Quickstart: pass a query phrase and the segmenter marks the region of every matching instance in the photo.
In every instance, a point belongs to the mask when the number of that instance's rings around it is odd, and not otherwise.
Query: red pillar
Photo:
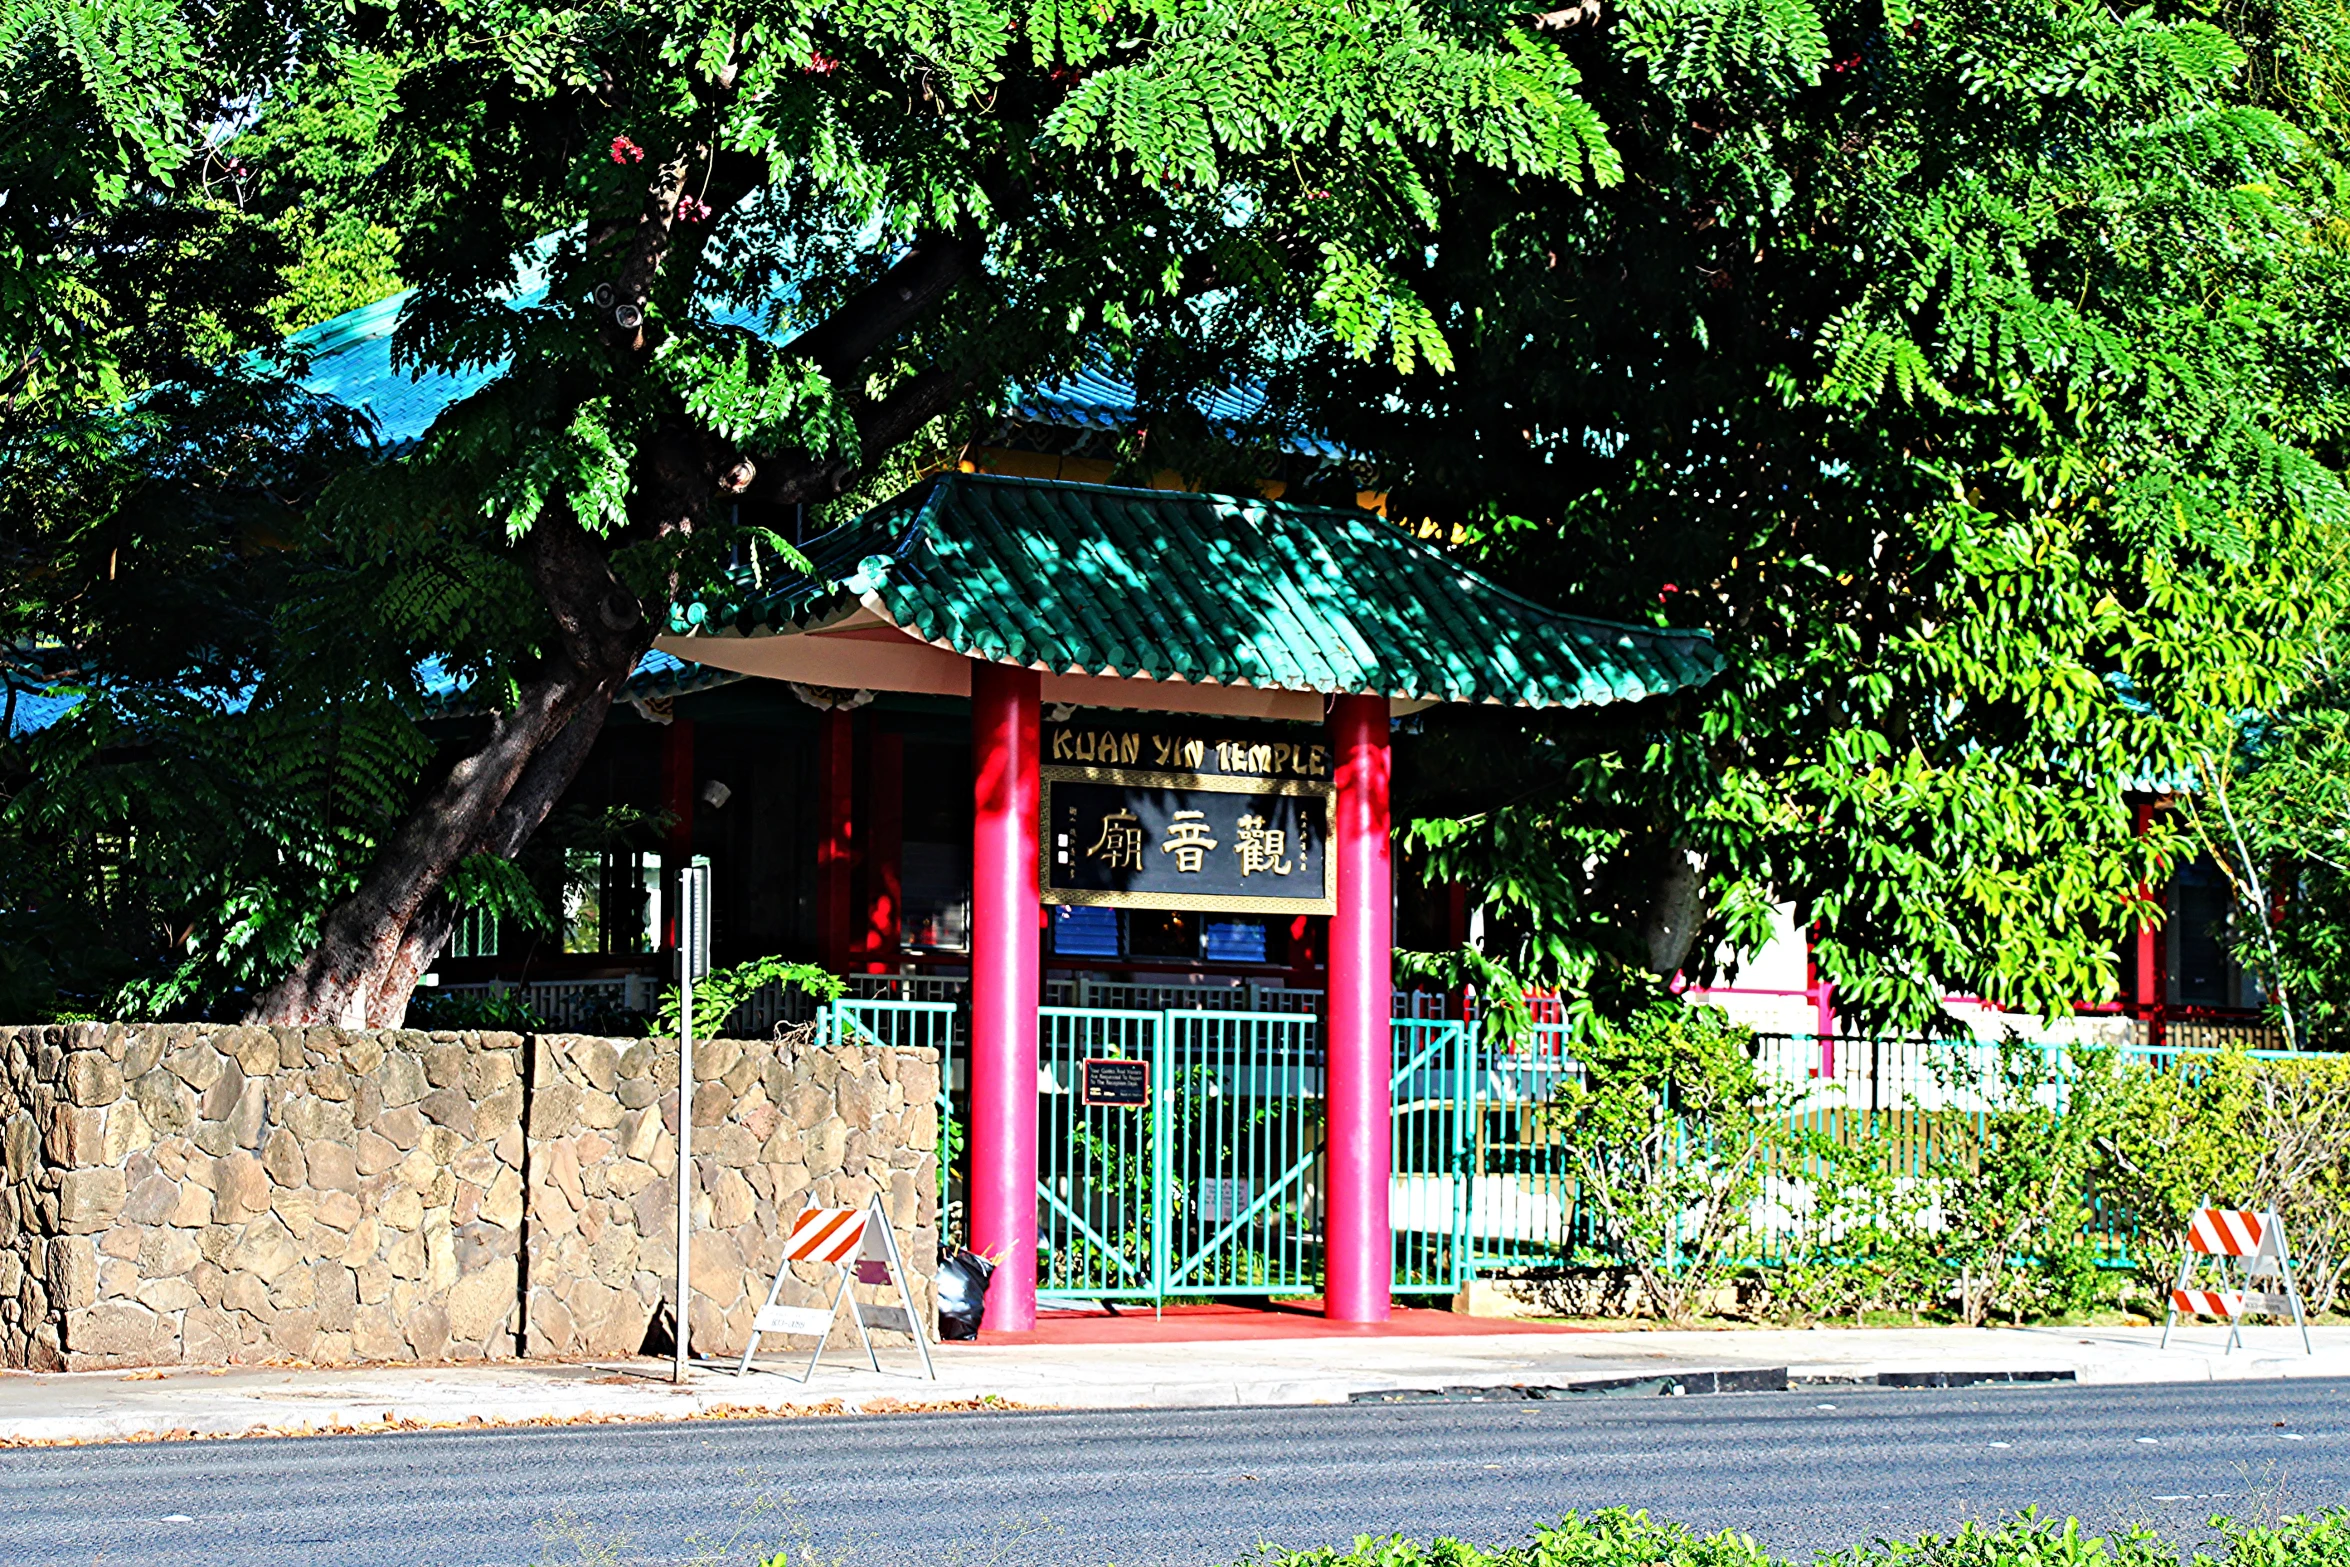
[[[997,1262],[987,1296],[983,1328],[1026,1332],[1035,1326],[1037,1267],[1038,1009],[1041,907],[1038,879],[1039,747],[1039,676],[1035,671],[976,661],[972,673],[972,734],[975,795],[970,998],[971,1023],[969,1232],[971,1248]]]
[[[1836,1070],[1836,1016],[1834,1008],[1834,984],[1820,973],[1816,960],[1811,954],[1807,937],[1807,991],[1815,1010],[1815,1034],[1819,1052],[1819,1062],[1814,1075],[1833,1080]]]
[[[852,813],[853,751],[850,714],[837,708],[825,710],[820,719],[817,756],[818,839],[816,873],[816,903],[819,961],[830,973],[846,973],[850,965],[854,850]]]
[[[870,731],[864,748],[866,817],[868,822],[862,868],[862,927],[858,933],[858,951],[867,972],[885,973],[898,956],[901,941],[903,802],[903,737],[874,727]]]
[[[2160,1043],[2160,1016],[2164,999],[2158,965],[2157,944],[2159,925],[2145,925],[2134,933],[2132,1000],[2137,1017],[2147,1025],[2147,1044]],[[2151,802],[2141,802],[2134,807],[2134,832],[2140,839],[2148,835],[2155,807]],[[2156,893],[2151,884],[2141,883],[2137,889],[2137,897],[2147,906],[2156,902]]]
[[[1337,903],[1330,923],[1326,1079],[1325,1313],[1331,1320],[1382,1322],[1390,1316],[1392,1241],[1388,1209],[1391,1135],[1392,873],[1389,810],[1390,756],[1388,703],[1381,697],[1336,697],[1329,721],[1336,780],[1334,837],[1329,849],[1336,855]]]

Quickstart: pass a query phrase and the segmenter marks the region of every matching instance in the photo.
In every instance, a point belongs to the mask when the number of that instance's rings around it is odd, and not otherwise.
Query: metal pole
[[[676,1198],[675,1343],[674,1382],[683,1383],[689,1361],[691,1203],[692,1183],[691,1127],[693,1088],[693,982],[708,972],[710,932],[709,869],[703,860],[680,866],[677,879],[678,905],[674,922],[680,995]]]
[[[683,1384],[689,1357],[689,1292],[691,1221],[691,1113],[693,1058],[692,967],[690,961],[680,961],[680,1018],[678,1042],[678,1086],[676,1265],[675,1314],[675,1364],[672,1381]]]

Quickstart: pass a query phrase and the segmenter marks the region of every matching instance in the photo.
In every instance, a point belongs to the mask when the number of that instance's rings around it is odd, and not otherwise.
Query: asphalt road
[[[804,1567],[1076,1567],[1228,1564],[1266,1540],[1293,1547],[1393,1531],[1499,1543],[1567,1510],[1632,1505],[1707,1530],[1736,1526],[1776,1553],[1794,1556],[2038,1506],[2106,1529],[2141,1521],[2194,1541],[2211,1511],[2260,1516],[2350,1502],[2350,1383],[2313,1382],[2114,1388],[2048,1386],[1932,1391],[1858,1390],[1566,1402],[824,1419],[128,1445],[0,1452],[0,1563],[168,1563],[175,1567],[440,1567],[579,1562],[753,1562],[757,1545],[793,1540],[816,1550]]]

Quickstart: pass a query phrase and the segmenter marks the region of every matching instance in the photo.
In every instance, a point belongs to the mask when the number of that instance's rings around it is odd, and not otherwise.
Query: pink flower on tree
[[[617,164],[625,164],[633,162],[642,162],[645,155],[644,150],[624,135],[614,137],[610,147],[611,159]]]

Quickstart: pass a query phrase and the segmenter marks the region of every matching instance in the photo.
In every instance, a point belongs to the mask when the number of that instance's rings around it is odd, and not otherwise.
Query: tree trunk
[[[445,944],[456,913],[441,889],[456,865],[476,853],[511,854],[542,820],[578,770],[612,703],[652,638],[638,600],[614,578],[601,550],[569,517],[550,514],[539,519],[528,544],[532,575],[557,629],[539,674],[524,683],[514,708],[495,714],[487,737],[419,801],[383,848],[360,887],[328,913],[317,945],[291,972],[256,996],[245,1018],[254,1023],[364,1027],[397,1026],[417,977]]]
[[[537,752],[495,817],[480,851],[511,860],[540,825],[572,782],[601,731],[612,698],[586,701],[554,741]],[[410,923],[390,962],[384,965],[366,1002],[367,1027],[383,1028],[404,1027],[407,1007],[419,978],[436,961],[454,929],[458,910],[444,890],[430,897]]]
[[[1646,968],[1651,974],[1668,979],[1682,968],[1707,913],[1702,896],[1702,860],[1677,844],[1665,848],[1641,934]]]

